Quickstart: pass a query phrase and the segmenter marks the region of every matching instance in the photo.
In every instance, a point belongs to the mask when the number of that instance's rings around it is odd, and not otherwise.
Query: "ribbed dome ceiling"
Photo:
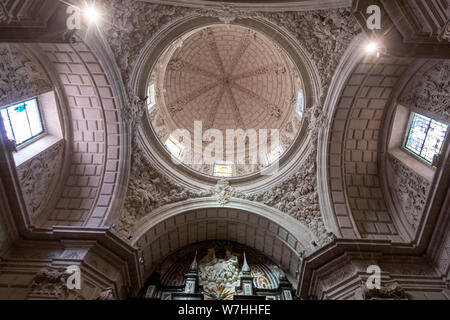
[[[182,41],[182,45],[173,53],[166,68],[164,80],[164,99],[167,115],[171,117],[177,127],[192,130],[194,121],[202,121],[204,128],[228,129],[239,128],[247,129],[280,128],[283,121],[290,115],[298,86],[293,66],[284,52],[265,36],[249,29],[233,25],[229,26],[217,25],[200,30]]]
[[[300,116],[295,112],[298,92],[302,90],[302,83],[297,69],[283,49],[272,40],[261,33],[241,26],[221,24],[195,30],[175,41],[160,58],[150,80],[151,85],[155,84],[156,102],[150,111],[150,116],[155,132],[164,144],[171,133],[178,129],[187,129],[194,136],[194,122],[201,121],[203,132],[209,129],[219,129],[226,138],[226,129],[266,129],[269,136],[272,129],[279,129],[282,149],[286,150],[294,138],[300,124]],[[247,166],[233,160],[233,176],[242,175],[254,172],[267,165],[266,160]],[[193,168],[207,174],[212,174],[212,166],[202,163],[189,165]],[[257,146],[248,145],[245,152],[255,150]],[[209,142],[204,140],[202,143],[205,148]],[[276,147],[275,143],[269,147],[272,151]],[[234,150],[236,154],[242,155],[242,151]],[[266,141],[259,140],[258,145]]]

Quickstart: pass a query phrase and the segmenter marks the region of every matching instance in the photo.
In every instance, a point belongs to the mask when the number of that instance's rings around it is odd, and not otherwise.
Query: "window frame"
[[[298,90],[297,93],[295,109],[295,112],[299,117],[303,117],[304,113],[305,102],[305,98],[303,90]],[[299,109],[299,98],[300,94],[302,98],[302,104],[300,112],[299,113],[298,107]]]
[[[229,178],[233,177],[233,163],[229,162],[217,162],[219,163],[214,163],[213,168],[213,176],[219,178]],[[223,166],[230,167],[231,170],[229,175],[217,175],[216,172],[216,167],[218,166]]]
[[[148,100],[147,109],[149,110],[154,106],[156,105],[156,84],[154,83],[150,83],[148,86],[147,90]],[[152,86],[154,88],[151,90]]]
[[[443,139],[443,144],[448,137],[449,136],[450,126],[449,124],[445,122],[420,113],[414,111],[410,111],[408,123],[401,148],[411,156],[423,163],[429,167],[433,168],[432,163],[434,161],[429,161],[409,148],[407,146],[408,141],[411,134],[411,131],[415,114],[419,115],[426,118],[430,119],[430,125],[432,120],[433,121],[446,125],[447,125],[447,131]],[[426,139],[428,135],[429,126],[425,135],[424,144]],[[443,150],[443,146],[442,147],[439,154],[440,156]],[[423,145],[422,148],[423,151]]]
[[[4,106],[0,107],[0,110],[7,109],[13,106],[28,102],[29,101],[35,100],[39,116],[40,122],[42,127],[42,131],[38,134],[34,136],[33,136],[19,144],[16,144],[16,149],[18,151],[33,143],[47,135],[47,131],[44,118],[39,99],[39,96],[35,96]],[[12,126],[10,118],[8,113],[9,124],[11,129],[13,133],[14,138],[15,138],[14,129]],[[28,120],[28,115],[27,113],[27,117],[29,125],[30,127],[29,118]],[[16,143],[16,140],[14,139],[15,143]]]
[[[179,160],[183,159],[184,145],[171,135],[169,135],[164,144],[164,147],[168,152],[171,156]],[[179,154],[177,155],[173,154],[168,145],[169,142],[179,149]]]

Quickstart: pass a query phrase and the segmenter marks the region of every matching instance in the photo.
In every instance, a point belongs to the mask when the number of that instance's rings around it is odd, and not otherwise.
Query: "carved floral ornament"
[[[47,91],[51,90],[52,86],[49,80],[40,66],[40,65],[25,55],[16,45],[10,44],[0,44],[0,105],[5,105],[28,98]]]
[[[20,165],[17,169],[20,183],[26,203],[33,217],[36,216],[45,204],[45,197],[47,196],[52,183],[58,176],[60,169],[63,155],[64,143],[62,140],[30,160]]]
[[[369,290],[363,283],[362,297],[366,300],[408,300],[409,296],[404,289],[396,283],[392,283],[390,284],[386,284],[379,289],[374,288]]]
[[[393,155],[389,154],[389,159],[392,170],[392,175],[389,175],[393,182],[393,191],[409,223],[410,223],[414,230],[417,230],[419,221],[424,209],[428,193],[430,189],[430,182],[421,176],[404,164]]]
[[[399,100],[400,103],[406,106],[414,108],[418,110],[423,110],[435,115],[446,120],[450,120],[450,62],[446,61],[440,61],[427,70],[419,70],[418,74],[413,79],[407,86]]]
[[[35,276],[31,286],[30,296],[42,296],[51,297],[59,299],[66,299],[69,293],[69,290],[66,285],[67,279],[69,275],[64,267],[50,267],[41,268]]]

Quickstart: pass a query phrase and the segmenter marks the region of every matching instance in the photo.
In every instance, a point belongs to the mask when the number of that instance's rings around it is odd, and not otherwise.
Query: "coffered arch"
[[[386,111],[392,100],[392,96],[408,67],[414,59],[388,57],[384,56],[377,58],[363,55],[362,49],[365,39],[361,38],[358,45],[354,49],[360,51],[353,54],[354,61],[348,60],[347,71],[341,79],[339,98],[330,110],[329,125],[326,142],[321,151],[320,161],[324,161],[321,167],[322,190],[327,190],[331,207],[329,211],[333,214],[333,218],[342,237],[350,238],[388,239],[394,241],[402,241],[407,240],[408,236],[396,214],[392,213],[386,202],[379,162],[380,155],[380,137]],[[322,188],[325,182],[327,188]]]
[[[243,200],[233,200],[222,206],[218,205],[215,199],[191,199],[155,210],[151,216],[144,217],[137,224],[131,235],[132,245],[141,247],[144,262],[143,271],[148,277],[161,260],[170,254],[189,244],[207,240],[227,240],[242,243],[263,252],[295,277],[300,260],[299,252],[311,252],[315,250],[313,243],[316,239],[304,226],[294,219],[266,206]]]
[[[123,134],[128,131],[126,125],[121,119],[120,109],[122,109],[117,93],[117,82],[112,79],[111,72],[103,67],[105,63],[104,56],[97,54],[103,49],[97,46],[95,52],[87,42],[77,38],[75,42],[70,44],[38,44],[33,46],[33,50],[57,84],[66,113],[68,133],[64,138],[71,148],[66,170],[62,170],[60,176],[63,181],[58,191],[53,196],[53,210],[47,210],[47,216],[38,223],[43,227],[52,227],[56,225],[98,227],[105,225],[110,211],[118,205],[116,200],[120,198],[120,184],[126,173],[123,164],[127,146],[126,140],[129,135]]]

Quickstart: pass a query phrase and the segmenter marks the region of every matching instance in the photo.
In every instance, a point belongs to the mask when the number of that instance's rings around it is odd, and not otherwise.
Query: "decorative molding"
[[[143,0],[150,3],[165,4],[179,6],[183,6],[195,8],[211,8],[216,10],[220,10],[226,13],[235,10],[250,10],[273,11],[295,11],[310,10],[327,9],[344,7],[348,7],[352,4],[351,0],[305,0],[263,1],[229,1],[227,4],[222,1],[198,0]]]
[[[450,121],[450,62],[444,60],[440,60],[427,70],[421,69],[405,88],[399,99],[400,103],[408,107],[427,112],[437,116],[447,121]]]

